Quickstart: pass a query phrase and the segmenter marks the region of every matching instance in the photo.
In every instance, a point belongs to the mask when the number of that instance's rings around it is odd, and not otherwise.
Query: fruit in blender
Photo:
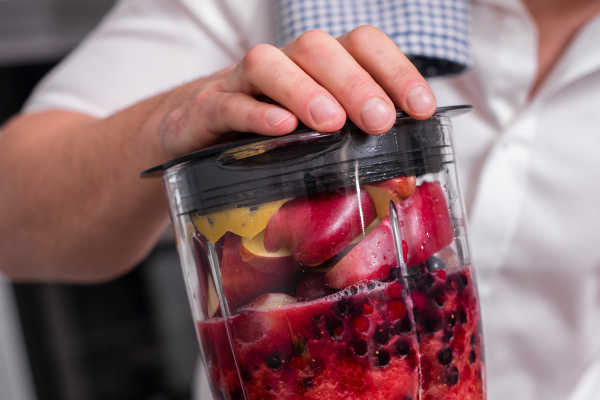
[[[209,242],[216,242],[227,232],[231,232],[243,237],[252,237],[256,235],[264,229],[268,221],[288,199],[284,199],[257,205],[243,207],[231,208],[204,215],[193,215],[192,219],[196,229],[202,233]]]
[[[223,252],[221,264],[221,283],[224,295],[227,301],[229,308],[232,312],[242,305],[248,302],[258,296],[270,292],[286,292],[293,288],[294,282],[290,279],[282,279],[282,277],[276,274],[271,274],[262,272],[252,267],[243,261],[239,253],[241,245],[241,238],[233,233],[229,232],[225,234],[223,245]]]
[[[356,190],[347,188],[328,191],[295,198],[283,205],[268,221],[264,237],[264,246],[267,251],[274,252],[283,247],[289,248],[295,260],[306,266],[315,266],[334,256],[355,239],[376,218],[376,211],[373,201],[366,191],[362,190],[357,194]]]
[[[377,212],[378,217],[381,221],[385,218],[389,210],[389,205],[390,201],[398,203],[409,198],[414,194],[416,187],[416,178],[413,174],[412,176],[398,177],[381,181],[365,184],[364,187],[370,194],[374,202]]]
[[[283,246],[275,252],[268,252],[264,246],[264,231],[263,231],[252,238],[244,237],[241,240],[240,255],[243,261],[254,268],[262,272],[284,274],[291,272],[299,267],[293,258],[291,251]]]

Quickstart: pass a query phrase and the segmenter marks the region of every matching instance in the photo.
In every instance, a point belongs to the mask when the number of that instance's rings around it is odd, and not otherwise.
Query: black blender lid
[[[338,132],[319,132],[302,127],[287,135],[276,137],[269,137],[245,133],[236,140],[188,154],[142,172],[141,177],[162,176],[178,189],[178,214],[194,211],[202,214],[233,206],[248,206],[309,193],[370,182],[405,175],[419,175],[440,171],[444,164],[454,162],[451,147],[441,121],[442,117],[453,117],[472,110],[472,105],[438,107],[432,118],[417,121],[402,111],[397,111],[397,120],[391,130],[379,136],[367,135],[351,122],[347,122]]]

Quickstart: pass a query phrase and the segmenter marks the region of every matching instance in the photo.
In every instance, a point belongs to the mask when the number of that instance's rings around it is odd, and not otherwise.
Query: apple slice
[[[325,281],[328,286],[337,289],[342,289],[362,280],[380,280],[387,277],[391,268],[397,265],[393,236],[389,217],[381,222],[376,228],[359,243],[328,272],[325,276]]]
[[[233,233],[229,232],[225,234],[223,252],[221,264],[221,281],[223,292],[228,304],[230,311],[234,312],[240,306],[247,303],[258,296],[270,292],[287,292],[295,286],[295,282],[291,279],[284,279],[279,275],[261,272],[250,266],[242,260],[239,253],[241,245],[241,238]]]
[[[290,248],[294,259],[304,265],[315,266],[334,256],[356,238],[376,217],[376,211],[373,201],[368,193],[362,189],[358,195],[355,189],[345,188],[297,197],[284,204],[271,218],[267,224],[264,240],[265,249],[270,252],[274,252],[283,247]]]
[[[245,237],[241,238],[240,256],[243,261],[254,268],[262,272],[269,273],[285,274],[293,271],[297,269],[297,265],[292,256],[291,250],[283,247],[275,252],[268,252],[264,246],[264,237],[265,231],[261,231],[259,234],[251,238]]]
[[[239,308],[239,312],[246,311],[263,311],[280,308],[288,305],[297,303],[297,299],[294,297],[284,293],[268,293],[260,296],[256,298],[249,303]]]
[[[438,182],[423,182],[416,190],[413,196],[396,205],[401,233],[408,249],[407,265],[416,265],[426,260],[435,253],[441,250],[453,241],[453,228],[443,190]]]
[[[415,175],[411,175],[412,176],[398,177],[381,181],[369,183],[364,185],[365,190],[370,194],[374,202],[377,212],[378,217],[381,221],[387,216],[389,209],[389,205],[390,201],[398,203],[408,198],[413,195],[416,189],[416,179]]]
[[[253,237],[263,230],[266,226],[268,221],[288,199],[284,199],[253,206],[232,208],[200,216],[193,213],[192,219],[195,226],[206,238],[209,241],[214,243],[227,232],[231,232],[243,237]]]
[[[439,183],[424,182],[416,190],[413,196],[401,203],[396,205],[400,230],[404,243],[402,247],[408,265],[416,265],[426,260],[435,253],[449,245],[452,241],[452,226],[444,195]],[[342,289],[362,280],[382,279],[386,277],[392,267],[396,266],[397,262],[390,220],[389,215],[365,238],[346,254],[325,276],[325,282],[334,289]]]

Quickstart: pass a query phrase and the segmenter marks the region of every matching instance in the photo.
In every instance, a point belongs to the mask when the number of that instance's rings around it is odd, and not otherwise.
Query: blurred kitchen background
[[[167,235],[146,261],[126,276],[106,284],[86,286],[31,284],[11,284],[0,276],[0,400],[168,400],[189,399],[198,349],[178,259],[173,243]],[[114,4],[114,0],[0,0],[0,125],[18,111],[36,82],[80,42]]]

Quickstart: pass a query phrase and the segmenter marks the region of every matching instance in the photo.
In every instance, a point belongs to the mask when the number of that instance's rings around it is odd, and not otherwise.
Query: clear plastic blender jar
[[[393,129],[380,136],[369,136],[350,123],[332,134],[303,129],[279,138],[251,136],[176,159],[146,172],[148,176],[162,171],[197,335],[215,399],[485,399],[485,376],[478,296],[474,272],[469,256],[465,215],[458,185],[451,142],[451,117],[471,109],[468,105],[440,108],[429,120],[417,121],[399,111]]]

